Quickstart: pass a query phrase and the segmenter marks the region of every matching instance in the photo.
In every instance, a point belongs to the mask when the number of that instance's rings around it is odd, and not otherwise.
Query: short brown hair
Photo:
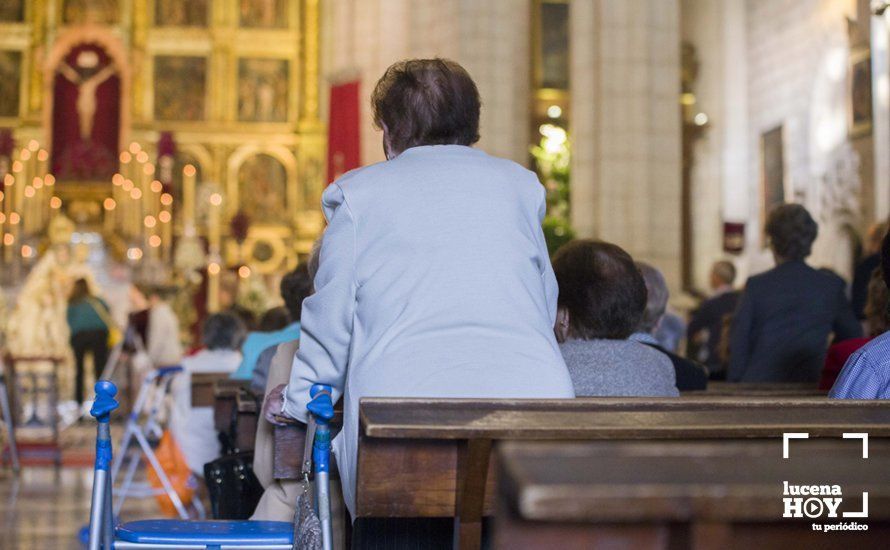
[[[570,336],[581,340],[600,339],[625,339],[632,334],[640,321],[647,303],[647,291],[643,277],[629,254],[614,244],[587,239],[572,241],[561,247],[553,257],[553,267],[559,288],[558,305],[568,310]]]
[[[371,97],[375,124],[380,128],[386,127],[390,146],[396,155],[414,146],[444,144],[473,145],[479,138],[480,98],[476,85],[466,70],[457,63],[446,58],[404,60],[391,65],[377,83]]]
[[[776,255],[785,260],[799,261],[804,259],[810,255],[813,243],[818,235],[818,225],[803,205],[790,203],[777,206],[769,215],[766,226],[766,232],[770,239],[771,246]]]

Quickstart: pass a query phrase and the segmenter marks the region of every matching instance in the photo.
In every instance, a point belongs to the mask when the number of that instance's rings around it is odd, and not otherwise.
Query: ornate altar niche
[[[34,139],[50,152],[49,168],[56,178],[55,191],[65,212],[82,226],[112,233],[106,199],[113,196],[112,176],[126,170],[119,157],[135,143],[149,156],[145,164],[158,165],[157,143],[162,133],[172,133],[176,146],[171,165],[166,166],[173,203],[174,236],[183,233],[184,225],[177,208],[182,202],[183,168],[194,165],[197,182],[196,226],[200,237],[206,232],[206,198],[221,194],[222,259],[230,264],[254,264],[260,272],[279,271],[294,263],[297,253],[307,252],[324,223],[318,206],[323,188],[324,131],[318,114],[318,50],[319,0],[5,0],[0,8],[0,127],[13,128],[17,148]],[[235,217],[250,229],[238,239],[228,238],[228,224]]]

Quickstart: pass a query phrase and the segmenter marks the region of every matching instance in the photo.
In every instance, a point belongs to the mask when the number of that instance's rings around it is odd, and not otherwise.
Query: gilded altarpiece
[[[54,85],[63,80],[79,103],[74,103],[70,134],[89,139],[93,118],[112,108],[119,122],[115,139],[121,151],[134,141],[153,158],[161,132],[172,132],[176,143],[173,196],[181,197],[182,169],[186,163],[197,167],[198,181],[224,193],[222,227],[239,211],[250,220],[250,233],[243,243],[226,242],[223,247],[231,263],[249,262],[252,249],[275,250],[275,257],[263,256],[263,270],[279,270],[294,263],[297,253],[306,253],[324,225],[319,206],[323,185],[324,133],[318,111],[319,75],[319,0],[7,0],[0,11],[0,126],[13,128],[17,144],[35,139],[49,148],[52,144],[54,104],[60,96]],[[95,207],[112,194],[111,179],[72,177],[56,184],[70,216],[101,229]],[[77,60],[78,47],[96,51],[83,59],[95,67],[63,66]],[[100,73],[107,81],[87,83],[89,78]]]

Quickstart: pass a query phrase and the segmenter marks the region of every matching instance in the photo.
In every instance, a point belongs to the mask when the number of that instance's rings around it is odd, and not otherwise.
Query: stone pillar
[[[324,19],[328,28],[322,34],[325,51],[324,60],[329,64],[322,70],[329,79],[345,72],[361,77],[362,163],[367,164],[383,160],[380,132],[373,129],[369,98],[376,82],[391,63],[410,57],[448,57],[464,65],[477,82],[483,102],[480,147],[493,154],[527,164],[530,96],[530,0],[388,0],[333,0],[324,6],[329,11]]]
[[[570,5],[570,89],[572,99],[570,127],[572,144],[571,185],[571,221],[578,237],[594,237],[598,235],[598,223],[599,219],[597,194],[599,183],[597,170],[599,157],[599,134],[597,127],[599,116],[599,92],[598,3],[585,0],[574,0]]]
[[[637,259],[652,262],[662,270],[672,288],[677,289],[680,283],[681,221],[681,126],[679,105],[680,69],[679,2],[675,0],[638,0],[623,2],[597,0],[593,2],[578,1],[572,2],[572,118],[570,125],[576,153],[572,173],[573,223],[581,236],[594,236],[621,245]]]
[[[460,32],[459,49],[454,59],[463,64],[476,81],[482,99],[481,138],[478,146],[493,155],[508,158],[524,165],[529,164],[529,130],[531,122],[531,46],[530,42],[531,12],[531,0],[461,0],[459,20]]]

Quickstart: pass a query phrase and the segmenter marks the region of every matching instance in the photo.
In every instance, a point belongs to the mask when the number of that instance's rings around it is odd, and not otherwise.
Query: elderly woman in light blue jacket
[[[327,187],[322,205],[329,224],[323,239],[315,294],[303,301],[301,342],[288,384],[269,395],[266,417],[281,413],[304,421],[310,386],[316,382],[333,386],[335,399],[344,396],[344,428],[333,442],[347,505],[353,511],[357,444],[359,399],[365,397],[561,398],[574,396],[572,383],[553,333],[558,293],[541,226],[545,210],[545,191],[535,174],[508,160],[493,157],[471,146],[478,140],[480,102],[477,88],[468,73],[457,63],[441,59],[400,61],[389,68],[376,86],[372,99],[375,121],[382,130],[387,161],[349,172]]]

